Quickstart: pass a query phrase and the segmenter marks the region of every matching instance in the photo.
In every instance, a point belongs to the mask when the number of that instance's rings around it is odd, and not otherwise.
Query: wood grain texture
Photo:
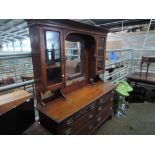
[[[92,85],[88,85],[82,88],[77,90],[72,93],[66,95],[66,100],[60,98],[56,100],[49,102],[48,103],[46,107],[47,108],[44,108],[38,105],[37,108],[40,111],[44,114],[49,117],[55,121],[59,123],[73,114],[77,112],[85,107],[100,97],[111,91],[115,88],[115,86],[114,84],[106,83],[101,83],[103,82]]]
[[[32,98],[32,94],[29,93],[23,90],[19,90],[3,95],[0,96],[0,115],[1,115],[16,107],[24,102],[29,99]]]

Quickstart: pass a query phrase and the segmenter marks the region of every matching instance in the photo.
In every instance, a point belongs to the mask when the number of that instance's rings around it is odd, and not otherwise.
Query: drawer
[[[91,112],[93,113],[95,111],[96,107],[96,102],[91,103],[89,106],[88,106],[78,112],[69,118],[63,123],[63,127],[71,126],[73,123],[75,121],[80,118],[84,115],[88,113],[92,113]]]
[[[110,98],[114,96],[114,92],[112,91],[108,93],[103,96],[104,100],[108,100],[106,99]]]
[[[65,123],[63,126],[63,134],[73,134],[80,130],[84,125],[85,127],[85,123],[86,125],[87,123],[92,121],[95,117],[95,108],[94,110],[89,112],[78,119],[72,122],[69,122],[67,126],[65,121],[64,123]]]
[[[97,114],[95,119],[96,125],[100,123],[105,121],[111,114],[112,116],[112,113],[113,109],[112,104],[110,104],[104,108],[99,114]]]
[[[113,105],[113,100],[114,99],[110,98],[107,100],[102,102],[98,102],[98,103],[96,107],[96,112],[100,112],[106,107],[110,105]]]
[[[102,111],[102,109],[110,103],[112,103],[114,99],[113,95],[109,94],[111,95],[109,95],[105,97],[104,96],[99,98],[96,105],[97,111]]]
[[[91,133],[95,126],[94,120],[91,121],[84,126],[77,132],[74,134],[79,135],[89,135],[87,134]]]
[[[79,118],[85,114],[92,111],[93,112],[95,110],[96,106],[97,101],[96,103],[96,101],[92,103],[83,109],[81,110],[74,116],[75,120]]]

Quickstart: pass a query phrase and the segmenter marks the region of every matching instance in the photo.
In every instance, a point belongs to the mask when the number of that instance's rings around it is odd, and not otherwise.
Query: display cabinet
[[[105,45],[106,45],[105,42],[105,38],[103,37],[98,37],[98,44],[97,59],[97,72],[100,73],[104,71],[105,67],[105,60],[104,62],[105,58],[105,51],[106,53],[105,48],[106,48]]]
[[[41,124],[50,130],[50,127],[57,134],[65,134],[63,126],[61,129],[62,122],[67,119],[69,115],[74,115],[75,112],[81,111],[80,107],[83,109],[94,101],[97,103],[95,100],[105,95],[110,92],[114,89],[113,85],[105,84],[99,77],[99,73],[104,73],[105,59],[105,53],[106,39],[108,30],[101,28],[88,25],[70,20],[27,20],[28,25],[30,34],[32,53],[32,57],[34,69],[35,85],[36,94],[37,100],[37,108],[39,111],[40,120]],[[97,83],[101,81],[100,87],[101,91],[100,94],[95,94],[98,89]],[[63,119],[60,123],[58,118],[54,118],[56,113],[59,114],[55,117],[59,117],[63,114]],[[86,94],[81,91],[87,87],[91,89]],[[108,112],[112,110],[109,110],[111,102],[108,101],[107,105],[108,107]],[[72,94],[72,100],[69,99],[70,94]],[[78,122],[82,123],[82,117]],[[95,112],[95,116],[97,117],[98,112]],[[107,116],[109,117],[111,115],[111,111]],[[92,93],[97,95],[92,97]],[[109,92],[105,91],[105,89],[109,90]],[[76,103],[72,103],[74,99]],[[86,99],[84,96],[84,93],[86,95]],[[70,133],[77,133],[75,131]],[[90,84],[93,87],[89,87]],[[55,108],[54,113],[52,112]],[[111,89],[106,89],[109,87]]]
[[[62,67],[64,62],[62,54],[63,45],[62,44],[62,30],[57,28],[53,28],[40,26],[35,26],[31,28],[30,29],[30,33],[32,53],[32,57],[33,61],[34,71],[36,82],[37,92],[47,92],[45,91],[61,88],[63,85],[64,78],[63,67]]]

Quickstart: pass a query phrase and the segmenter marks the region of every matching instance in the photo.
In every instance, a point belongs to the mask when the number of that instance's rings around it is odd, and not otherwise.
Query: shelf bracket
[[[64,99],[66,99],[66,97],[60,89],[59,90],[59,95]]]

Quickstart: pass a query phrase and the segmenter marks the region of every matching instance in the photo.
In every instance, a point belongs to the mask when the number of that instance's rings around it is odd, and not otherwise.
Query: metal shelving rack
[[[132,70],[133,54],[133,50],[131,49],[116,49],[114,50],[107,50],[106,64],[105,68],[106,70],[104,78],[105,81],[109,81],[114,83],[115,82],[126,77]],[[117,60],[114,61],[110,60],[109,59],[109,54],[114,51],[117,56]],[[111,70],[109,69],[113,69],[113,72],[109,73],[108,74],[108,70]]]

